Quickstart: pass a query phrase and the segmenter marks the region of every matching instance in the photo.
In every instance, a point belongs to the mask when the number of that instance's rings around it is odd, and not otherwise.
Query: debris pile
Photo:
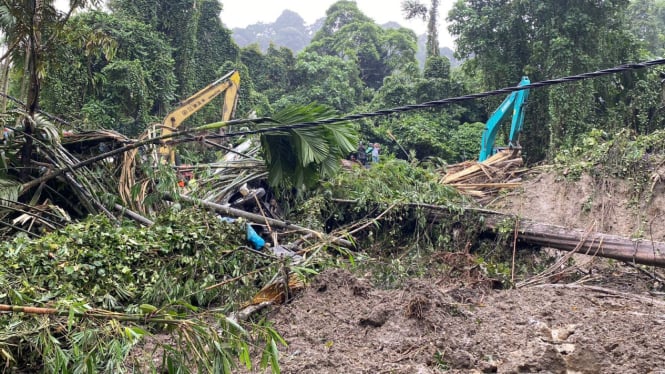
[[[449,166],[443,171],[444,175],[441,179],[441,183],[454,187],[464,194],[475,198],[481,203],[498,192],[503,189],[513,189],[521,186],[521,174],[527,170],[523,167],[523,160],[518,150],[502,150],[497,153],[483,162],[471,161],[467,161]]]

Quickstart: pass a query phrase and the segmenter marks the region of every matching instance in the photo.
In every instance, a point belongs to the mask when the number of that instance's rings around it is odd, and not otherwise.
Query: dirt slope
[[[659,224],[665,217],[665,187],[662,182],[654,184],[653,193],[636,198],[633,184],[630,180],[607,179],[599,182],[584,174],[579,181],[570,181],[562,180],[553,173],[533,174],[524,181],[522,189],[495,201],[490,208],[519,215],[526,218],[558,225],[583,229],[593,228],[598,231],[618,235],[651,239],[658,241],[665,241],[665,225]]]

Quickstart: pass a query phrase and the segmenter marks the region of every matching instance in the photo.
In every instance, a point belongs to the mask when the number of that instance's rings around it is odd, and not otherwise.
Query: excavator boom
[[[225,93],[222,110],[222,121],[227,121],[231,119],[236,108],[240,81],[240,77],[238,72],[234,70],[224,76],[218,79],[185,100],[175,109],[166,116],[162,124],[162,135],[170,134],[175,131],[184,121],[222,93]],[[171,147],[167,145],[163,145],[159,147],[159,155],[162,160],[169,160],[171,165],[175,164],[175,153]]]
[[[519,148],[519,136],[522,130],[524,119],[523,107],[528,97],[529,89],[516,91],[511,93],[494,112],[488,120],[481,140],[481,148],[478,160],[482,162],[491,156],[494,152],[495,139],[500,128],[500,124],[506,113],[512,109],[512,119],[508,145],[510,149]],[[523,76],[517,87],[529,85],[530,81],[528,77]]]

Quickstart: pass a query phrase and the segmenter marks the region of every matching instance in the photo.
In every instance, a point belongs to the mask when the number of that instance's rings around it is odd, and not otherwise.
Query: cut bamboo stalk
[[[446,175],[443,179],[441,183],[447,184],[453,181],[460,179],[477,172],[481,169],[481,163],[477,162],[469,166],[458,172],[451,174]],[[486,160],[482,162],[483,165],[493,165],[493,164],[506,159],[512,157],[512,151],[502,151],[492,156]]]
[[[114,208],[126,216],[144,225],[145,226],[151,226],[155,223],[154,222],[143,216],[142,216],[135,212],[126,208],[119,204],[114,204]]]
[[[448,184],[451,186],[462,189],[494,188],[518,188],[523,184],[515,182],[511,183],[506,183],[462,183]]]
[[[195,198],[183,195],[179,195],[181,200],[194,204],[200,205],[208,209],[228,215],[236,217],[240,217],[256,223],[263,224],[267,222],[274,227],[283,228],[306,234],[312,234],[324,240],[330,240],[331,243],[352,249],[354,246],[350,241],[343,239],[330,237],[329,235],[307,228],[279,220],[269,218],[256,214],[218,204]]]

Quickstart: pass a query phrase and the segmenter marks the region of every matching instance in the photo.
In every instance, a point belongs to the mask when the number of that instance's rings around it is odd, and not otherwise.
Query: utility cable
[[[260,128],[252,130],[248,130],[205,136],[206,139],[228,138],[237,136],[287,131],[297,129],[314,127],[331,124],[337,124],[350,121],[381,116],[386,116],[416,110],[439,107],[448,104],[460,102],[504,94],[527,89],[537,88],[573,82],[619,73],[632,70],[636,70],[665,64],[665,59],[658,59],[637,63],[625,64],[610,68],[576,75],[536,82],[520,86],[507,87],[485,92],[443,99],[416,104],[403,106],[371,112],[347,115],[342,117],[325,119],[316,121]]]
[[[37,111],[38,113],[43,115],[51,120],[53,120],[66,125],[70,125],[70,123],[63,119],[44,111],[38,109]],[[24,108],[27,108],[27,104],[20,100],[10,95],[4,93],[0,93],[0,96],[4,97],[18,104]]]

